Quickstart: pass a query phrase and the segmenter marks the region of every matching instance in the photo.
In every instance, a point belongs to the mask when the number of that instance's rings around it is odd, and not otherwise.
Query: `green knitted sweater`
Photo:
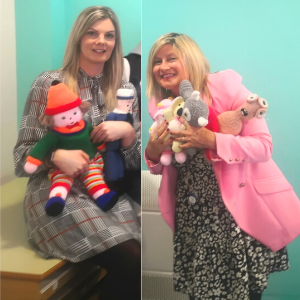
[[[104,144],[102,143],[93,144],[90,138],[90,134],[93,130],[93,126],[85,121],[84,127],[80,130],[76,132],[72,133],[62,133],[57,131],[53,129],[44,136],[35,146],[31,151],[30,154],[31,157],[40,161],[43,161],[50,150],[58,149],[71,150],[81,150],[88,154],[90,159],[94,157],[97,152],[97,148]]]

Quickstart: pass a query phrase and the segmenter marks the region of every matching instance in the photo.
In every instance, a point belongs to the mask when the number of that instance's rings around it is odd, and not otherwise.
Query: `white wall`
[[[14,0],[0,0],[1,24],[1,42],[0,46],[1,68],[0,94],[1,96],[0,100],[1,104],[1,151],[1,185],[15,178],[12,151],[17,139],[17,134],[18,130],[17,125],[17,93],[16,70],[16,51],[15,28],[15,21]]]

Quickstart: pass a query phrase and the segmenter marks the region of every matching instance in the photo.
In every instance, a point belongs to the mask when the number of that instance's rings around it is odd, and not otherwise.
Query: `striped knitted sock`
[[[118,196],[116,192],[110,190],[104,180],[103,175],[103,159],[100,154],[96,154],[95,158],[93,160],[90,164],[89,171],[82,175],[83,182],[87,189],[89,194],[95,199],[96,203],[102,210],[106,211],[114,206],[118,199]]]
[[[51,180],[50,197],[46,204],[45,208],[46,212],[49,216],[55,216],[59,215],[62,211],[65,205],[65,200],[69,191],[70,191],[71,187],[73,183],[73,179],[68,177],[64,173],[57,169],[52,169],[49,173],[49,179]]]

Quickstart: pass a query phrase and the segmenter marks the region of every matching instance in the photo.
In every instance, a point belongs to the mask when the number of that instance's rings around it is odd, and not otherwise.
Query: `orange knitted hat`
[[[67,111],[80,105],[81,104],[81,100],[74,92],[70,90],[68,86],[64,84],[59,82],[58,80],[53,80],[52,85],[49,89],[48,94],[48,99],[47,106],[45,112],[46,115],[50,115],[50,116]]]

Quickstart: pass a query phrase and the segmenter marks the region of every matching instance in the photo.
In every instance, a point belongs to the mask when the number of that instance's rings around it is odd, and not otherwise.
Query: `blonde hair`
[[[148,59],[147,72],[147,82],[146,93],[149,100],[154,96],[158,102],[161,100],[171,96],[171,91],[165,89],[158,84],[154,76],[153,71],[154,59],[157,52],[160,48],[166,44],[170,44],[173,45],[175,51],[178,55],[183,64],[185,69],[189,75],[189,79],[194,89],[203,93],[204,93],[210,104],[211,100],[210,94],[207,85],[207,75],[210,71],[210,67],[208,61],[194,40],[187,36],[188,35],[173,33],[168,33],[157,39],[150,51]]]
[[[77,87],[77,77],[79,69],[79,59],[81,50],[80,46],[82,37],[86,34],[87,30],[97,21],[101,19],[110,19],[115,27],[115,46],[109,59],[105,62],[103,71],[102,92],[104,96],[107,110],[113,110],[116,105],[116,91],[121,87],[123,70],[123,56],[119,23],[116,15],[110,8],[103,6],[93,6],[85,9],[78,16],[73,26],[68,39],[65,53],[61,70],[65,77],[65,83],[72,91],[78,94]]]

